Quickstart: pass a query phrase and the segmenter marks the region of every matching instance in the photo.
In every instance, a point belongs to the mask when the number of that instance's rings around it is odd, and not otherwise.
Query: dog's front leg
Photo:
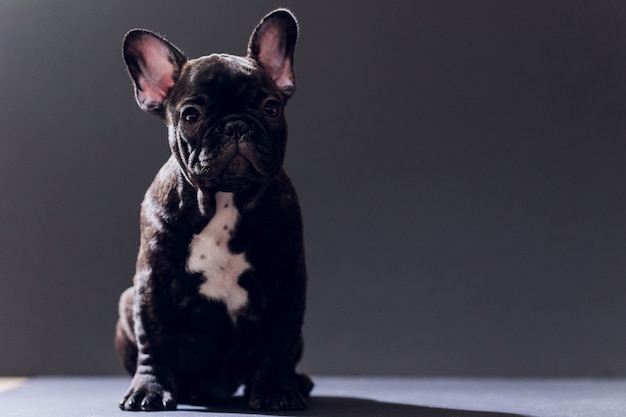
[[[174,315],[170,296],[163,293],[169,290],[166,284],[148,267],[139,268],[135,278],[133,315],[135,339],[137,346],[137,352],[136,367],[131,384],[119,406],[125,410],[137,410],[150,411],[175,409],[177,405],[174,393],[175,387],[173,379],[173,370],[175,369],[178,351],[173,326]]]
[[[302,337],[295,341],[287,341],[283,339],[274,340],[275,342],[286,343],[291,343],[292,347],[287,350],[281,348],[275,343],[268,344],[268,355],[262,365],[247,386],[248,403],[251,408],[267,410],[297,410],[306,408],[309,394],[313,387],[313,383],[307,375],[295,373],[294,358],[300,358],[302,350]]]
[[[256,409],[277,410],[302,409],[307,407],[307,399],[313,385],[308,376],[295,373],[295,367],[302,354],[303,349],[302,326],[305,304],[306,282],[306,274],[303,255],[296,257],[297,261],[293,268],[287,268],[280,273],[279,284],[266,316],[263,338],[263,354],[260,366],[246,387],[249,406]]]

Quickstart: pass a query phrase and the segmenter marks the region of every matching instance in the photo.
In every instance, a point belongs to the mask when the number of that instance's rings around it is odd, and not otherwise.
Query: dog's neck
[[[218,188],[208,190],[198,189],[196,193],[197,197],[198,211],[204,217],[211,218],[216,211],[218,195],[228,195],[232,196],[233,204],[237,207],[239,211],[246,211],[254,208],[261,197],[268,188],[271,182],[264,184],[251,186],[243,190],[232,192],[227,192],[217,189]]]

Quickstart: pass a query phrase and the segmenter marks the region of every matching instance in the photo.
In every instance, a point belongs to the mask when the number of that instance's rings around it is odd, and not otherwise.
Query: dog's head
[[[135,87],[136,100],[141,108],[162,118],[167,125],[170,147],[188,181],[202,190],[237,191],[270,180],[279,172],[283,162],[287,136],[284,106],[295,90],[294,51],[298,33],[297,23],[293,15],[285,9],[279,9],[264,17],[251,34],[246,57],[223,54],[216,54],[188,60],[178,48],[163,38],[149,31],[139,29],[130,31],[124,41],[124,58]]]

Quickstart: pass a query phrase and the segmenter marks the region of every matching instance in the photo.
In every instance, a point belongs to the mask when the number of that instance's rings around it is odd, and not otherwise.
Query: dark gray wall
[[[306,332],[308,347],[301,369],[320,374],[488,375],[626,375],[626,7],[623,1],[282,1],[54,1],[0,1],[0,374],[121,373],[111,345],[118,295],[131,281],[138,242],[138,212],[142,194],[168,153],[163,124],[137,107],[121,58],[121,38],[130,27],[147,27],[164,34],[192,57],[212,52],[244,53],[249,32],[264,13],[279,5],[291,7],[300,19],[301,35],[297,57],[298,90],[288,109],[291,135],[286,165],[299,190],[305,218],[310,287]]]

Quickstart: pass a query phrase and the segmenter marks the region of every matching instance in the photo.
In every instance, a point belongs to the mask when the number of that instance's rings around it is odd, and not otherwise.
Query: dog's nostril
[[[250,129],[247,123],[241,120],[234,120],[226,122],[222,127],[221,130],[228,136],[239,138],[240,137],[247,133]]]

